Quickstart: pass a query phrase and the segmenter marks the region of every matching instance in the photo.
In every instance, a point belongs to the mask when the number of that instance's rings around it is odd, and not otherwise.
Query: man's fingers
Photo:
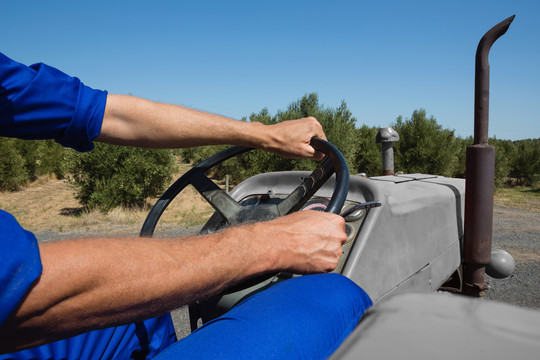
[[[317,137],[323,139],[323,140],[327,140],[326,136],[324,132],[321,124],[313,117],[307,117],[309,118],[304,118],[304,120],[311,122],[312,128],[313,137]]]
[[[319,161],[323,159],[324,158],[324,154],[322,152],[315,150],[313,155],[312,157],[314,160]]]
[[[272,134],[266,138],[268,142],[264,144],[263,149],[273,152],[285,158],[311,158],[316,160],[320,160],[325,156],[310,145],[311,139],[316,136],[326,141],[326,136],[320,123],[313,117],[286,121],[275,124],[270,127]]]
[[[314,160],[319,161],[323,159],[325,155],[321,152],[317,150],[312,146],[308,144],[307,144],[305,149],[306,157],[306,158],[310,158]]]

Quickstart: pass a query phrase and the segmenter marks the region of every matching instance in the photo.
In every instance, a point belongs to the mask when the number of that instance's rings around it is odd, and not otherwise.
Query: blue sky
[[[473,134],[474,57],[479,40],[493,25],[516,13],[516,18],[507,33],[496,42],[491,50],[490,136],[513,140],[540,137],[540,0],[489,1],[339,1],[306,0],[242,1],[148,1],[0,0],[0,52],[22,63],[44,62],[80,79],[88,85],[114,93],[131,94],[152,100],[182,105],[239,119],[267,107],[272,114],[311,92],[318,93],[321,105],[337,108],[344,99],[360,125],[383,127],[391,125],[399,115],[409,118],[415,109],[423,108],[445,128],[452,129],[462,138]]]

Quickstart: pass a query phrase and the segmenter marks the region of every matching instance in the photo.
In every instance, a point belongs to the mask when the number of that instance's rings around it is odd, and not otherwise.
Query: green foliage
[[[457,163],[454,172],[452,176],[459,178],[466,178],[466,153],[467,147],[473,145],[474,141],[472,136],[471,136],[464,139],[456,138],[456,142],[458,143],[456,156],[457,158]]]
[[[425,110],[421,109],[414,111],[409,120],[399,116],[393,125],[402,139],[394,144],[395,154],[395,170],[407,173],[417,173],[436,174],[453,177],[465,178],[466,156],[466,148],[473,144],[473,137],[463,138],[455,137],[453,130],[443,129],[433,116],[427,117]],[[338,147],[348,162],[351,173],[365,172],[369,177],[381,174],[381,147],[374,141],[379,128],[364,125],[355,129],[356,120],[352,115],[343,101],[338,108],[328,108],[320,105],[317,94],[305,94],[301,99],[290,103],[287,108],[272,115],[265,107],[258,113],[252,113],[248,120],[252,122],[259,122],[269,125],[288,120],[311,116],[317,118],[323,127],[329,141]],[[496,186],[503,186],[510,176],[520,177],[522,183],[536,183],[540,177],[538,167],[538,141],[524,141],[514,143],[508,140],[489,139],[490,144],[496,148],[495,179]],[[258,173],[273,171],[298,170],[312,170],[316,165],[313,161],[284,159],[272,154],[260,151],[253,151],[228,161],[216,169],[214,175],[221,177],[228,174],[235,183]],[[199,148],[180,150],[185,161],[197,163],[225,148],[225,146],[211,146]]]
[[[39,157],[38,148],[40,145],[40,141],[34,140],[27,140],[15,139],[14,145],[18,152],[22,157],[24,161],[24,167],[27,174],[29,180],[35,180],[37,176],[37,168],[39,164]]]
[[[269,125],[289,120],[312,116],[318,119],[322,126],[329,141],[337,147],[343,153],[350,165],[355,161],[355,153],[357,148],[356,141],[358,137],[355,127],[356,120],[348,109],[346,103],[342,102],[338,108],[327,108],[319,104],[317,95],[313,93],[304,95],[301,99],[291,103],[284,111],[278,111],[276,115],[271,115],[266,107],[258,113],[252,113],[249,117],[249,122],[258,122]],[[237,182],[259,173],[274,171],[301,170],[313,170],[317,165],[315,161],[304,159],[284,159],[271,153],[260,151],[252,151],[229,160],[215,169],[215,175],[219,177],[230,174],[232,182]],[[219,151],[225,148],[224,146],[209,146],[193,149],[184,149],[179,152],[184,161],[197,163]]]
[[[173,151],[178,154],[181,158],[183,162],[196,164],[204,160],[214,154],[228,147],[227,146],[217,145],[211,146],[205,146],[193,148],[184,148]]]
[[[88,153],[76,155],[71,165],[71,182],[77,190],[76,198],[87,208],[97,208],[106,211],[118,206],[131,207],[140,207],[144,206],[148,197],[157,196],[171,180],[172,174],[175,169],[175,158],[170,150],[149,150],[130,147],[115,146],[97,143],[94,150]]]
[[[517,178],[519,183],[522,185],[536,185],[540,180],[540,139],[531,140],[531,139],[515,141],[516,151],[516,155],[514,160],[512,163],[512,169],[511,173],[513,177]]]
[[[22,184],[28,181],[28,175],[26,171],[24,158],[19,154],[15,145],[16,141],[15,139],[0,137],[0,190],[15,190]]]
[[[456,140],[453,130],[442,129],[442,126],[438,124],[433,116],[426,118],[426,110],[420,109],[413,112],[411,119],[404,120],[400,115],[393,126],[400,136],[400,141],[395,144],[395,167],[396,171],[402,171],[406,173],[415,173],[436,174],[446,176],[451,176],[458,167],[458,148],[460,144]]]
[[[58,180],[66,177],[68,171],[69,165],[70,154],[75,154],[74,150],[65,148],[53,140],[42,140],[44,141],[39,141],[40,145],[37,150],[39,155],[36,170],[36,175],[54,174]]]
[[[53,174],[60,179],[72,173],[71,181],[77,190],[77,197],[84,206],[100,208],[106,210],[118,206],[141,206],[145,204],[146,198],[157,195],[170,180],[174,165],[174,154],[180,155],[184,162],[199,163],[227,146],[210,146],[170,151],[155,151],[96,144],[95,150],[86,154],[78,154],[57,144],[52,140],[36,140],[32,141],[0,138],[0,190],[13,190],[41,175]],[[329,141],[341,151],[348,162],[351,173],[365,172],[369,177],[381,174],[381,147],[374,142],[378,128],[364,125],[356,129],[356,121],[344,101],[336,108],[326,107],[320,104],[316,93],[305,95],[274,115],[265,108],[241,120],[271,125],[288,120],[312,116],[320,122]],[[441,127],[433,116],[427,117],[424,109],[414,111],[409,120],[399,116],[393,125],[402,140],[395,143],[395,170],[407,173],[423,173],[465,178],[466,148],[473,143],[472,137],[462,139],[454,136],[454,132]],[[495,183],[498,188],[515,178],[519,184],[533,185],[540,183],[540,139],[516,141],[490,139],[489,143],[496,148],[495,171]],[[287,159],[262,151],[252,151],[223,163],[211,174],[220,177],[230,175],[234,183],[256,174],[271,171],[296,170],[313,170],[317,165],[314,161],[303,159]]]
[[[512,164],[515,160],[516,152],[516,148],[514,144],[508,140],[490,139],[488,141],[489,145],[495,147],[495,186],[500,187],[504,186],[510,174],[512,168]]]
[[[344,100],[338,108],[328,108],[319,104],[317,93],[305,94],[300,100],[290,104],[286,111],[277,113],[278,122],[311,116],[316,118],[321,124],[329,142],[336,146],[342,153],[349,164],[353,161],[355,153],[355,142],[357,139],[357,135],[355,127],[356,120],[348,109]]]
[[[6,145],[9,145],[9,150],[5,147],[0,152],[1,155],[7,157],[14,157],[10,152],[14,152],[23,160],[15,171],[22,170],[27,175],[18,177],[18,185],[21,185],[28,181],[32,181],[41,175],[45,175],[54,174],[57,178],[61,179],[65,177],[67,169],[67,155],[70,150],[64,148],[52,140],[36,140],[6,139],[2,138]],[[14,159],[13,161],[19,161]]]
[[[381,174],[382,168],[382,158],[380,145],[376,144],[375,140],[378,128],[364,125],[362,127],[356,130],[356,138],[353,143],[355,144],[355,156],[351,164],[349,164],[351,172],[356,173],[365,173],[369,176],[376,176]]]

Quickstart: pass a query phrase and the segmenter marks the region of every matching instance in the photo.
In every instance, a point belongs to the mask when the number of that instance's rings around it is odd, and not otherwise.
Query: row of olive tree
[[[468,137],[464,139],[454,136],[454,132],[443,128],[438,124],[433,116],[427,118],[425,110],[415,110],[410,119],[405,120],[400,116],[393,125],[402,138],[396,145],[396,168],[409,173],[428,173],[454,177],[465,177],[466,149],[473,144],[473,137]],[[535,185],[540,181],[540,139],[513,141],[493,138],[488,141],[491,146],[495,147],[495,184],[500,187],[506,184]]]
[[[146,199],[157,195],[169,184],[176,167],[176,158],[171,150],[150,150],[96,143],[95,149],[87,153],[79,153],[65,148],[51,140],[22,140],[7,138],[0,138],[0,190],[15,190],[43,175],[52,175],[60,179],[66,178],[76,189],[76,197],[85,208],[97,208],[106,211],[118,206],[131,207],[140,207],[145,205]]]
[[[176,159],[171,150],[152,150],[123,146],[114,146],[101,143],[97,143],[92,151],[82,154],[72,152],[73,156],[70,165],[70,174],[69,181],[75,188],[77,193],[76,198],[87,208],[96,208],[106,211],[116,207],[136,207],[141,208],[146,205],[147,198],[154,197],[162,192],[165,187],[170,184],[173,174],[176,170]]]
[[[356,121],[344,102],[337,108],[325,108],[319,104],[317,94],[309,94],[290,104],[286,110],[278,111],[276,115],[271,115],[266,107],[258,113],[252,113],[249,117],[249,121],[272,125],[283,121],[311,116],[317,118],[323,127],[328,140],[340,149],[349,164],[353,162],[356,152],[357,142],[355,125]],[[217,168],[215,173],[218,177],[227,174],[236,182],[262,172],[290,170],[307,170],[312,169],[316,166],[313,161],[304,159],[284,159],[273,154],[261,151],[252,151],[227,161]],[[202,148],[181,150],[180,154],[186,162],[197,162],[224,148],[224,146],[212,146]],[[242,121],[248,121],[245,117]]]
[[[0,190],[14,190],[26,183],[34,180],[41,175],[54,175],[58,178],[64,178],[67,172],[68,166],[68,153],[63,147],[51,140],[41,141],[32,141],[8,138],[0,138]]]
[[[417,173],[436,174],[452,177],[465,177],[466,147],[473,144],[472,137],[464,138],[456,137],[453,130],[444,129],[433,116],[428,117],[424,109],[414,111],[411,118],[405,119],[400,115],[392,125],[400,135],[400,141],[394,143],[395,151],[395,170],[407,173]],[[309,116],[314,116],[320,121],[329,141],[338,147],[345,157],[352,173],[364,172],[370,176],[381,174],[381,147],[374,141],[379,128],[364,125],[357,127],[357,121],[352,115],[344,101],[338,108],[328,108],[319,104],[317,95],[312,93],[305,96],[289,105],[285,111],[279,111],[274,116],[265,108],[258,113],[251,114],[248,121],[256,121],[266,124],[274,124],[282,121]],[[503,186],[510,177],[516,179],[519,184],[530,185],[537,183],[540,179],[540,140],[526,140],[514,142],[507,140],[490,139],[490,144],[496,148],[496,186]],[[216,176],[230,175],[235,182],[261,172],[280,170],[298,170],[313,169],[315,165],[307,160],[292,160],[282,159],[272,154],[256,151],[231,159],[216,170]],[[212,146],[202,148],[181,150],[180,154],[186,162],[197,162],[225,147]]]
[[[170,180],[174,169],[175,159],[172,151],[156,151],[97,144],[94,151],[84,154],[65,149],[52,141],[28,141],[5,138],[0,138],[0,190],[12,190],[40,175],[54,174],[59,178],[69,176],[69,181],[75,186],[80,203],[87,207],[97,207],[105,210],[118,206],[142,206],[146,199],[160,193]],[[407,173],[425,173],[464,178],[466,147],[472,144],[472,137],[463,139],[455,136],[454,131],[442,128],[433,116],[428,117],[424,109],[413,111],[411,118],[405,119],[400,115],[392,125],[400,135],[400,141],[395,143],[395,170]],[[316,94],[311,93],[290,104],[287,108],[272,115],[266,108],[249,116],[249,121],[267,124],[275,124],[286,120],[312,116],[319,120],[328,138],[344,155],[352,173],[364,172],[371,177],[381,173],[381,147],[374,142],[378,128],[365,126],[357,127],[357,119],[353,117],[345,102],[335,109],[320,105]],[[540,182],[540,139],[516,141],[490,139],[490,144],[496,147],[496,186],[503,186],[510,177],[519,184],[532,185]],[[261,172],[284,170],[312,170],[316,165],[313,161],[284,159],[272,154],[260,151],[252,151],[224,163],[215,170],[215,175],[221,177],[227,174],[236,182]],[[184,161],[196,163],[220,150],[225,146],[209,146],[175,151]]]

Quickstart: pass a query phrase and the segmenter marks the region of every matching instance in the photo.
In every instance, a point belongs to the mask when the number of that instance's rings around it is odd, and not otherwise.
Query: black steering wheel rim
[[[206,177],[204,173],[222,162],[246,152],[253,150],[252,148],[238,146],[234,146],[217,153],[196,165],[182,176],[165,191],[150,211],[141,229],[140,237],[152,237],[156,226],[162,214],[172,200],[188,185],[193,185],[217,211],[227,211],[223,208],[240,206]],[[336,147],[327,141],[314,137],[310,144],[317,150],[325,154],[324,160],[285,201],[289,200],[290,204],[282,204],[279,216],[298,211],[301,207],[328,179],[335,172],[336,174],[336,184],[330,201],[325,211],[339,214],[347,196],[349,184],[349,170],[345,159]],[[213,201],[223,201],[227,205],[218,210]],[[237,204],[232,205],[231,200]]]

